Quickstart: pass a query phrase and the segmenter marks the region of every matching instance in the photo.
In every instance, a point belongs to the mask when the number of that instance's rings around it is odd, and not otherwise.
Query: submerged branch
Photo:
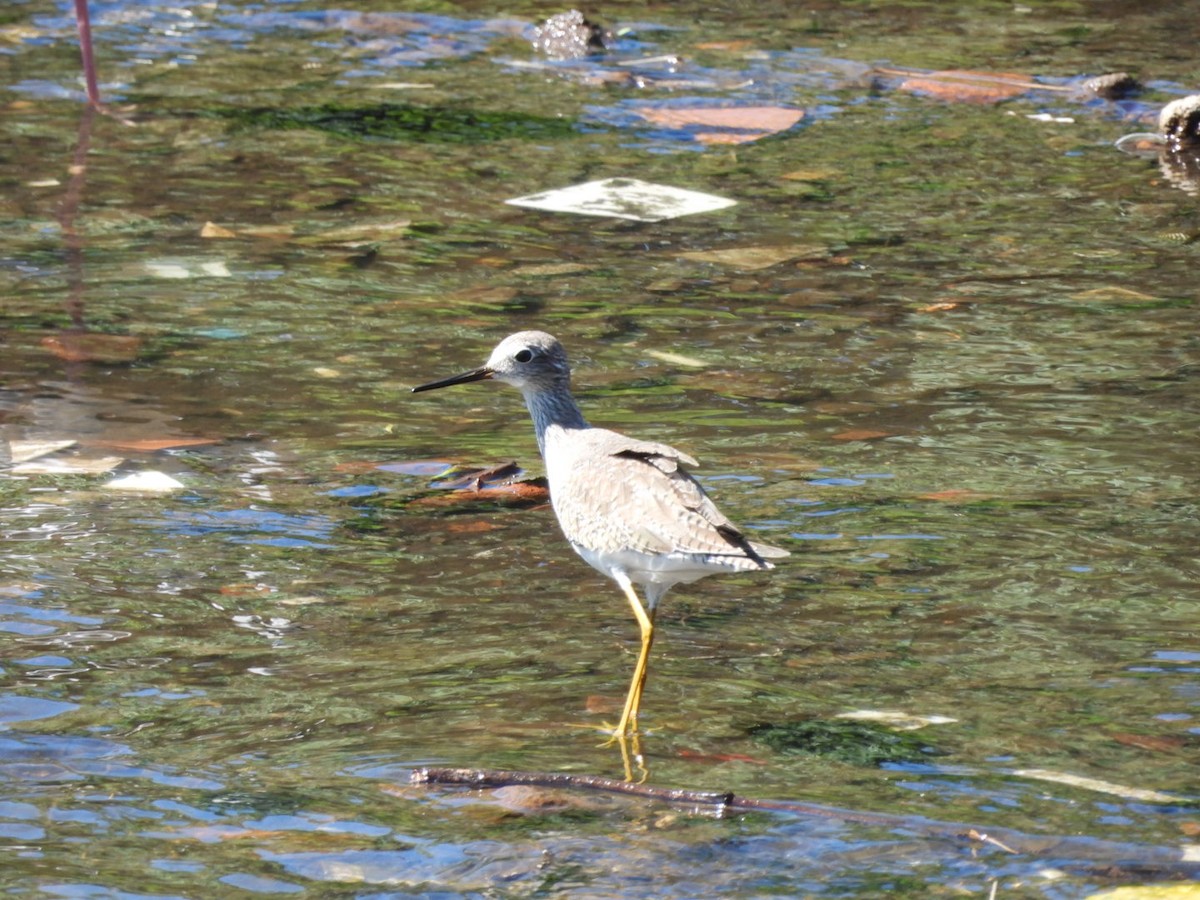
[[[960,843],[974,854],[987,845],[1005,853],[1052,858],[1058,861],[1136,867],[1143,877],[1154,874],[1177,876],[1183,872],[1194,878],[1200,873],[1200,847],[1137,844],[1063,835],[1033,835],[1006,828],[988,829],[964,823],[944,822],[919,817],[855,811],[797,801],[753,799],[731,793],[664,788],[590,775],[454,768],[427,767],[414,770],[411,779],[414,784],[467,786],[479,788],[493,788],[518,785],[619,793],[668,803],[712,807],[719,813],[735,810],[761,810],[893,828],[935,839]]]

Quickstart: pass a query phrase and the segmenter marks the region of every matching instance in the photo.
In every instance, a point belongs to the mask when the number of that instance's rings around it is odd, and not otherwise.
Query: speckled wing
[[[551,491],[557,516],[569,540],[595,550],[625,549],[648,554],[672,553],[746,560],[748,568],[769,568],[765,559],[787,556],[787,551],[749,542],[740,531],[716,506],[680,464],[698,465],[692,457],[665,444],[637,440],[603,429],[589,429],[586,434],[586,450],[564,477],[552,479]],[[599,464],[593,466],[582,464],[585,458]]]

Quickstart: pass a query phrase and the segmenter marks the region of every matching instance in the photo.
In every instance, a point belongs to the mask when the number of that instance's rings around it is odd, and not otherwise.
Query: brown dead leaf
[[[403,238],[407,235],[411,223],[410,219],[393,219],[395,220],[362,221],[349,225],[311,234],[299,236],[294,239],[295,243],[306,245],[326,245],[330,244],[355,246],[367,243],[376,243]]]
[[[864,429],[851,429],[830,436],[833,440],[846,441],[866,441],[895,436],[894,433],[880,430]]]
[[[1192,837],[1200,837],[1200,822],[1194,821],[1184,821],[1179,824],[1179,829],[1185,836]]]
[[[821,181],[830,179],[836,177],[841,174],[839,170],[833,168],[823,167],[816,167],[791,171],[780,176],[782,178],[786,180],[809,182],[807,181]]]
[[[209,221],[202,226],[199,237],[209,239],[229,239],[238,237],[236,232]]]
[[[758,271],[792,260],[800,259],[825,258],[828,254],[828,248],[821,245],[785,245],[781,246],[758,246],[687,252],[678,254],[679,258],[722,265],[742,271]]]
[[[558,812],[581,805],[579,798],[565,791],[549,788],[527,785],[505,785],[491,791],[491,798],[509,811],[524,814]]]
[[[141,338],[133,336],[92,333],[73,333],[44,337],[41,341],[42,346],[59,358],[69,362],[90,362],[114,364],[132,363],[137,357],[143,342]]]
[[[695,45],[696,49],[703,50],[711,50],[739,52],[754,48],[754,43],[747,39],[735,39],[726,41],[715,41],[700,43]]]
[[[482,520],[467,522],[457,522],[448,524],[445,530],[450,533],[461,534],[467,534],[482,533],[494,530],[499,527],[495,523]]]
[[[900,90],[928,95],[944,101],[983,104],[993,104],[1024,94],[1035,86],[1028,77],[1019,73],[990,72],[966,70],[943,70],[908,77],[899,86]]]
[[[723,129],[715,132],[697,131],[693,136],[698,142],[710,144],[742,143],[756,140],[791,128],[804,117],[804,110],[781,107],[647,107],[634,110],[652,124],[675,129],[690,129],[701,127]]]
[[[549,492],[546,487],[530,482],[516,482],[516,483],[483,488],[479,490],[456,490],[442,492],[417,498],[412,501],[412,505],[430,507],[445,507],[482,502],[499,503],[510,506],[529,507],[549,503]]]
[[[936,312],[953,310],[959,307],[961,303],[948,301],[934,303],[918,308],[918,312]]]
[[[269,585],[262,583],[236,583],[223,586],[219,588],[219,593],[223,595],[232,596],[240,596],[273,593],[276,589]]]
[[[1160,736],[1125,733],[1112,734],[1113,740],[1120,744],[1154,752],[1164,752],[1175,753],[1185,745],[1183,739],[1175,736]]]
[[[508,303],[517,297],[519,292],[516,288],[507,286],[499,286],[484,285],[451,292],[443,297],[444,301],[501,306]]]
[[[1092,302],[1143,303],[1157,302],[1158,298],[1154,296],[1118,286],[1109,286],[1084,291],[1069,295],[1071,299]]]
[[[590,271],[592,267],[584,264],[567,262],[559,263],[533,264],[520,266],[513,270],[513,274],[522,277],[552,277],[566,275],[579,274]]]
[[[84,441],[87,445],[120,450],[128,452],[155,452],[163,450],[216,444],[222,441],[217,438],[208,438],[179,436],[172,438]]]
[[[586,697],[584,707],[587,713],[596,715],[607,714],[617,711],[620,707],[620,701],[613,697],[606,695],[599,695],[593,694]]]

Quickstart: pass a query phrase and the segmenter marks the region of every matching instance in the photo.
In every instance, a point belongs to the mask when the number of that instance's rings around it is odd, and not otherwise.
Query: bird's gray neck
[[[525,393],[526,404],[532,418],[540,452],[544,458],[547,431],[554,428],[569,429],[585,429],[589,427],[569,390],[564,389],[551,392],[544,391],[540,392],[531,391]]]

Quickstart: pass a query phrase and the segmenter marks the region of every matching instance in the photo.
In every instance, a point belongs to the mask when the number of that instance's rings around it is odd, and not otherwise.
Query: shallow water
[[[412,14],[326,13],[313,4],[98,4],[93,10],[104,92],[132,125],[82,112],[69,9],[36,1],[12,5],[1,22],[0,437],[79,442],[52,459],[123,458],[117,473],[162,470],[186,486],[167,496],[114,491],[103,474],[18,475],[0,480],[0,786],[3,890],[46,897],[347,896],[880,896],[1082,897],[1110,884],[1198,874],[1161,861],[1195,836],[1200,710],[1194,425],[1200,394],[1195,320],[1196,198],[1145,161],[1112,149],[1195,74],[1171,54],[1169,5],[905,6],[758,7],[756,13],[612,5],[605,18],[631,27],[608,60],[534,68],[522,29],[556,8],[429,4]],[[731,518],[794,556],[768,577],[710,578],[665,600],[642,717],[650,783],[1097,841],[1021,854],[931,838],[919,829],[759,812],[718,818],[693,808],[588,794],[540,799],[408,786],[411,769],[428,764],[621,776],[621,756],[595,730],[620,711],[637,632],[618,591],[571,554],[547,509],[452,501],[428,460],[542,470],[520,397],[494,383],[410,396],[408,386],[480,364],[500,336],[533,326],[555,332],[573,353],[578,397],[592,421],[676,445],[704,462],[697,473]],[[504,205],[511,197],[616,174],[734,197],[732,209],[654,224],[547,214]],[[870,66],[1017,70],[1059,84],[1136,64],[1146,92],[1117,104],[1040,91],[997,104],[945,103],[870,76]],[[834,725],[861,709],[954,719],[916,731],[917,756],[871,763],[768,744],[755,726]],[[806,109],[804,121],[783,134],[731,147],[648,125],[634,109],[695,99]],[[347,135],[325,112],[383,105],[414,107],[386,136]],[[796,245],[795,257],[765,268],[683,257],[687,252]],[[611,81],[619,59],[681,54],[676,67],[637,66],[638,84]]]

